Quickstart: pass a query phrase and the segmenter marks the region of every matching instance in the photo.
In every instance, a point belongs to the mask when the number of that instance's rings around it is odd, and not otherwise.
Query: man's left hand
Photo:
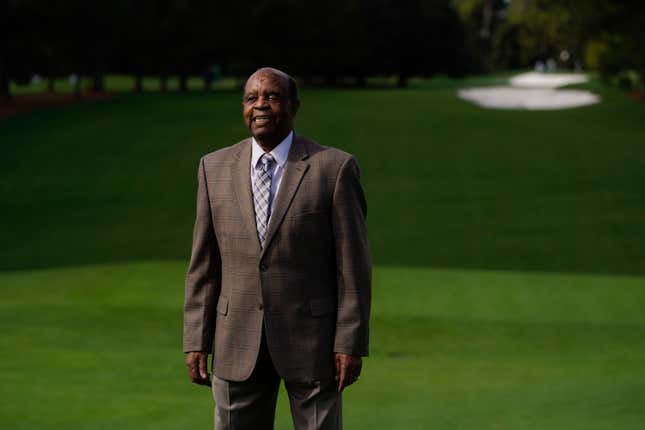
[[[362,367],[362,358],[359,356],[354,356],[342,353],[335,353],[335,360],[336,374],[335,379],[338,384],[338,392],[342,392],[344,388],[352,384],[357,381],[360,375]]]

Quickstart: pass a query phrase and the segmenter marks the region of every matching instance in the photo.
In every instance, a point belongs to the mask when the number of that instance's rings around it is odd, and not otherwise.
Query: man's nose
[[[268,100],[265,98],[261,96],[257,98],[253,106],[253,108],[263,110],[268,108],[269,106]]]

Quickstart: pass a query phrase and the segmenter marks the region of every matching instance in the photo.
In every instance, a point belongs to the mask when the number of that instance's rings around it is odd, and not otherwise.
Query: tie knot
[[[261,156],[260,160],[262,164],[262,168],[265,172],[269,170],[275,160],[273,156],[269,153],[266,153]]]

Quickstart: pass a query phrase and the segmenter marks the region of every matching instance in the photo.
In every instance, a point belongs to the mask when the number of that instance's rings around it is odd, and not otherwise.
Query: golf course
[[[458,98],[459,88],[505,84],[510,74],[454,79],[412,80],[406,89],[375,85],[365,88],[303,88],[295,132],[356,155],[368,203],[368,230],[374,268],[370,356],[365,359],[361,380],[345,391],[343,415],[346,429],[531,430],[641,430],[645,425],[645,104],[596,80],[569,88],[590,90],[602,100],[598,104],[572,109],[541,111],[485,109]],[[82,429],[212,429],[212,397],[208,388],[190,384],[181,347],[184,276],[190,255],[199,157],[248,137],[241,116],[241,91],[232,86],[211,91],[132,94],[114,77],[110,99],[23,113],[0,122],[0,430]],[[280,394],[275,429],[293,428],[284,390]]]

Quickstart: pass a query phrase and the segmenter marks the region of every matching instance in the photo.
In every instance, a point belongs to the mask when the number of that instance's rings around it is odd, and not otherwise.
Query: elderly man
[[[203,157],[199,162],[196,218],[191,259],[186,277],[183,346],[190,378],[196,384],[211,385],[215,401],[215,426],[217,430],[272,429],[279,384],[284,379],[295,429],[342,429],[341,396],[343,389],[358,380],[362,364],[361,357],[368,355],[368,343],[371,288],[371,269],[366,228],[366,203],[359,179],[359,168],[353,156],[340,150],[320,145],[294,132],[294,120],[300,104],[295,80],[279,70],[263,67],[247,80],[243,97],[243,117],[252,137]],[[207,369],[207,356],[212,353],[213,383]]]

